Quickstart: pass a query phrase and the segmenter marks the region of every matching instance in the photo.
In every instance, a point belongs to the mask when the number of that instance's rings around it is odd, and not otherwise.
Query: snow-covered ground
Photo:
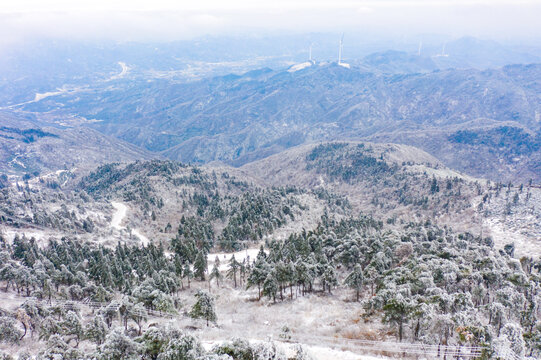
[[[377,360],[386,359],[388,358],[356,354],[350,351],[346,351],[334,349],[334,348],[318,346],[303,345],[308,354],[312,356],[316,360],[333,360],[337,359],[346,360]]]
[[[387,358],[362,355],[356,354],[350,351],[341,350],[328,347],[307,345],[305,344],[300,344],[302,347],[305,352],[315,360],[333,360],[337,359],[344,360],[378,360],[385,359]],[[296,348],[299,344],[282,342],[274,342],[277,348],[278,352],[283,353],[288,358],[292,358],[296,353]],[[224,341],[203,341],[202,344],[206,351],[210,351],[215,345],[220,345]],[[250,343],[253,344],[261,343],[261,340],[253,339],[249,339]]]
[[[132,229],[132,234],[139,238],[141,240],[142,244],[146,246],[149,244],[150,240],[144,235],[140,233],[138,229]]]
[[[484,208],[488,215],[482,219],[483,231],[486,235],[490,235],[494,241],[496,248],[501,249],[507,244],[511,243],[515,243],[515,257],[528,256],[536,257],[541,255],[541,189],[535,188],[528,189],[518,192],[518,188],[513,188],[507,193],[502,192],[498,197],[494,193]],[[514,193],[519,195],[515,204],[513,199]]]
[[[228,270],[228,263],[234,254],[236,261],[241,262],[245,259],[251,263],[255,260],[259,251],[259,248],[250,248],[252,249],[247,249],[233,253],[211,253],[207,255],[208,270],[209,274],[213,267],[217,256],[220,262],[219,270],[224,271]]]
[[[113,215],[110,226],[118,230],[124,229],[126,228],[120,225],[125,217],[127,212],[127,207],[125,204],[118,202],[113,201],[111,204],[115,209],[116,210],[114,214]]]
[[[58,89],[58,91],[47,92],[43,93],[36,93],[33,102],[37,102],[48,97],[53,96],[60,95],[66,92],[68,90],[66,89]]]
[[[484,219],[483,224],[484,227],[489,229],[488,231],[493,239],[495,244],[498,249],[503,249],[506,244],[515,243],[515,257],[527,256],[531,256],[535,257],[541,255],[541,237],[533,238],[528,234],[524,234],[506,225],[504,220],[493,218]]]
[[[191,319],[177,319],[174,324],[181,327],[196,328],[194,334],[207,343],[218,343],[235,337],[262,341],[270,339],[277,342],[283,341],[282,335],[284,325],[290,329],[289,335],[291,343],[300,343],[317,359],[373,360],[371,356],[363,356],[368,352],[359,348],[352,339],[368,339],[373,340],[385,338],[386,326],[377,321],[364,322],[361,318],[363,311],[361,303],[351,301],[355,295],[349,289],[335,289],[332,294],[315,293],[297,297],[295,289],[292,290],[294,299],[290,299],[290,288],[286,289],[283,294],[285,300],[274,303],[266,297],[257,302],[258,288],[245,289],[246,284],[238,284],[238,288],[233,288],[231,280],[222,281],[218,287],[215,280],[206,283],[192,282],[191,288],[181,293],[188,309],[193,301],[189,295],[195,293],[199,287],[210,292],[215,299],[218,320],[217,325],[206,326]]]
[[[330,310],[340,303],[323,306],[320,315],[316,316],[320,311],[321,298],[314,296],[309,299],[300,298],[293,302],[284,305],[294,310],[299,310],[300,318],[288,324],[294,332],[291,341],[286,342],[279,338],[276,329],[277,325],[286,322],[288,318],[283,306],[272,306],[268,304],[256,302],[243,303],[250,309],[239,308],[241,298],[237,296],[237,291],[233,290],[231,300],[227,296],[230,289],[218,289],[212,286],[212,294],[217,297],[218,307],[218,325],[207,327],[202,323],[198,325],[197,320],[182,316],[171,319],[150,316],[143,328],[151,324],[164,324],[169,323],[176,327],[183,328],[190,324],[195,325],[199,329],[188,331],[198,337],[202,342],[203,347],[208,350],[221,343],[234,337],[239,337],[247,339],[253,344],[271,340],[274,343],[279,353],[288,358],[294,355],[298,344],[295,338],[295,332],[302,336],[303,334],[317,340],[323,333],[317,325],[337,316],[346,317],[352,313],[351,309],[339,312]],[[352,346],[345,346],[327,342],[329,335],[321,337],[322,341],[315,343],[311,340],[306,342],[300,341],[303,351],[315,360],[380,360],[389,358],[365,355],[363,351]],[[0,283],[0,303],[3,309],[13,311],[28,299],[21,294],[11,291],[3,292],[4,283]],[[17,354],[24,350],[35,354],[43,344],[27,335],[19,345],[0,344],[0,350],[11,352]],[[93,317],[93,313],[88,306],[81,306],[82,315],[85,321]],[[194,284],[191,290],[186,289],[185,300],[192,298],[196,287],[200,286],[207,287],[204,283]],[[85,342],[81,342],[82,350],[91,351],[92,346]],[[309,321],[305,326],[295,327],[305,322],[305,316]],[[306,310],[311,311],[313,316],[307,316]],[[343,325],[339,318],[338,325]],[[113,325],[117,325],[116,318]],[[254,320],[246,322],[249,318]],[[345,306],[350,307],[351,303]]]
[[[287,71],[291,73],[307,68],[313,65],[314,64],[310,61],[306,61],[308,62],[305,62],[291,66]]]

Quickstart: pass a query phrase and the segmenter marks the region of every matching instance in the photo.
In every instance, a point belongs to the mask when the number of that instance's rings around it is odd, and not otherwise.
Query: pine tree
[[[413,310],[413,308],[409,302],[402,296],[399,294],[391,299],[383,306],[384,314],[383,319],[382,319],[384,323],[390,323],[398,326],[399,341],[402,341],[403,337],[403,327],[409,318]]]
[[[247,288],[254,287],[252,286],[257,286],[258,290],[258,299],[262,298],[261,297],[261,287],[266,279],[269,272],[269,266],[263,257],[258,256],[249,274],[247,284]]]
[[[203,253],[202,251],[199,251],[196,256],[194,264],[194,276],[200,279],[200,281],[205,281],[205,274],[207,270],[207,262],[206,257]]]
[[[103,343],[108,332],[108,327],[104,319],[101,315],[98,315],[93,317],[89,323],[85,326],[84,335],[85,338],[90,340],[94,342],[99,345]]]
[[[354,268],[353,271],[348,274],[344,282],[348,286],[356,291],[356,301],[359,301],[360,293],[361,290],[363,285],[364,280],[364,276],[361,265],[357,264]]]
[[[147,318],[147,312],[143,304],[141,303],[136,303],[132,308],[128,317],[132,320],[137,324],[138,328],[138,335],[141,335],[142,326],[143,320],[144,322]]]
[[[268,297],[272,299],[273,299],[274,304],[276,301],[276,296],[278,289],[278,285],[274,271],[271,271],[267,276],[263,284],[263,294]]]
[[[218,263],[215,262],[211,271],[209,278],[209,283],[211,279],[216,279],[216,283],[218,287],[219,285],[219,280],[221,280],[222,276],[220,271],[219,268],[219,260]]]
[[[22,334],[21,339],[24,338],[27,333],[27,329],[31,328],[31,320],[29,316],[23,308],[19,308],[16,312],[16,317],[23,326],[24,330],[23,336]]]
[[[1,316],[0,319],[0,342],[5,342],[15,344],[17,344],[23,336],[23,332],[19,330],[14,318],[5,316]]]
[[[192,277],[193,279],[194,274],[189,263],[187,261],[184,265],[183,271],[182,272],[184,277],[186,277],[188,284],[188,288],[190,288],[190,281]]]
[[[107,359],[134,359],[138,353],[141,347],[142,346],[124,334],[121,328],[117,328],[108,334],[103,344],[99,348],[100,358]]]
[[[73,339],[76,341],[76,345],[77,347],[83,335],[83,329],[82,320],[78,314],[72,311],[68,311],[64,319],[60,325],[62,333],[67,336],[71,336],[70,340]]]
[[[216,317],[214,301],[212,297],[207,293],[201,290],[199,290],[195,295],[196,299],[197,299],[190,312],[190,316],[194,318],[201,318],[206,320],[207,326],[209,325],[209,321],[216,322],[217,317]]]
[[[236,261],[234,253],[229,262],[229,268],[227,273],[227,277],[231,279],[232,278],[234,282],[234,286],[236,289],[237,285],[237,272],[238,272],[241,265],[240,263]]]
[[[246,276],[246,274],[249,270],[249,263],[248,265],[246,259],[243,259],[242,263],[240,263],[239,270],[240,274],[239,278],[241,287],[243,286],[243,282],[245,282]]]
[[[336,272],[333,266],[329,265],[327,265],[325,270],[323,274],[324,284],[327,284],[326,285],[330,294],[331,292],[332,287],[338,285],[338,280]]]

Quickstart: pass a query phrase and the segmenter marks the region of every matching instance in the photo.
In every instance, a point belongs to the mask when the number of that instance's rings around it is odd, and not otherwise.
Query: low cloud
[[[0,5],[0,41],[5,42],[40,37],[83,39],[138,40],[170,40],[185,39],[203,35],[244,34],[260,31],[285,31],[308,32],[333,31],[366,31],[413,35],[417,33],[444,33],[457,36],[469,34],[487,37],[533,37],[541,33],[541,26],[537,16],[541,11],[541,4],[537,1],[500,1],[496,0],[412,1],[383,0],[377,1],[255,1],[251,0],[179,2],[162,0],[148,1],[135,0],[115,2],[99,0],[86,2],[58,0],[23,0]]]

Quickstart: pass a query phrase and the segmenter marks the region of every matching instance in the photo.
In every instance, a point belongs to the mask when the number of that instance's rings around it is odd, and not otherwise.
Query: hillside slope
[[[420,149],[405,145],[358,142],[334,142],[299,146],[261,160],[244,165],[240,169],[250,175],[258,178],[270,185],[291,185],[312,189],[322,189],[345,196],[354,210],[370,214],[389,223],[407,223],[411,221],[428,221],[465,231],[492,235],[500,249],[513,240],[520,254],[538,253],[541,248],[541,209],[537,200],[541,193],[541,189],[527,185],[504,185],[470,177],[449,169],[435,158]]]
[[[89,170],[98,165],[109,162],[141,160],[155,158],[159,158],[160,156],[118,139],[106,135],[87,127],[72,127],[68,128],[48,127],[41,127],[29,122],[2,118],[0,122],[0,172],[11,174],[21,174],[46,173],[66,169],[81,168]]]

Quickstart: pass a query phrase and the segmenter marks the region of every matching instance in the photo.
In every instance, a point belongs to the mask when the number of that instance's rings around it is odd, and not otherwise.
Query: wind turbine
[[[339,44],[339,51],[338,62],[339,66],[341,64],[342,54],[343,42],[344,34],[342,34]]]
[[[418,56],[421,56],[422,42],[423,41],[420,41],[418,51]]]
[[[343,44],[343,40],[344,34],[342,34],[339,45],[339,52],[338,61],[338,65],[346,68],[350,68],[350,65],[342,62],[342,56]]]
[[[446,43],[444,43],[443,46],[441,54],[437,54],[432,57],[448,57],[449,55],[445,53]]]

